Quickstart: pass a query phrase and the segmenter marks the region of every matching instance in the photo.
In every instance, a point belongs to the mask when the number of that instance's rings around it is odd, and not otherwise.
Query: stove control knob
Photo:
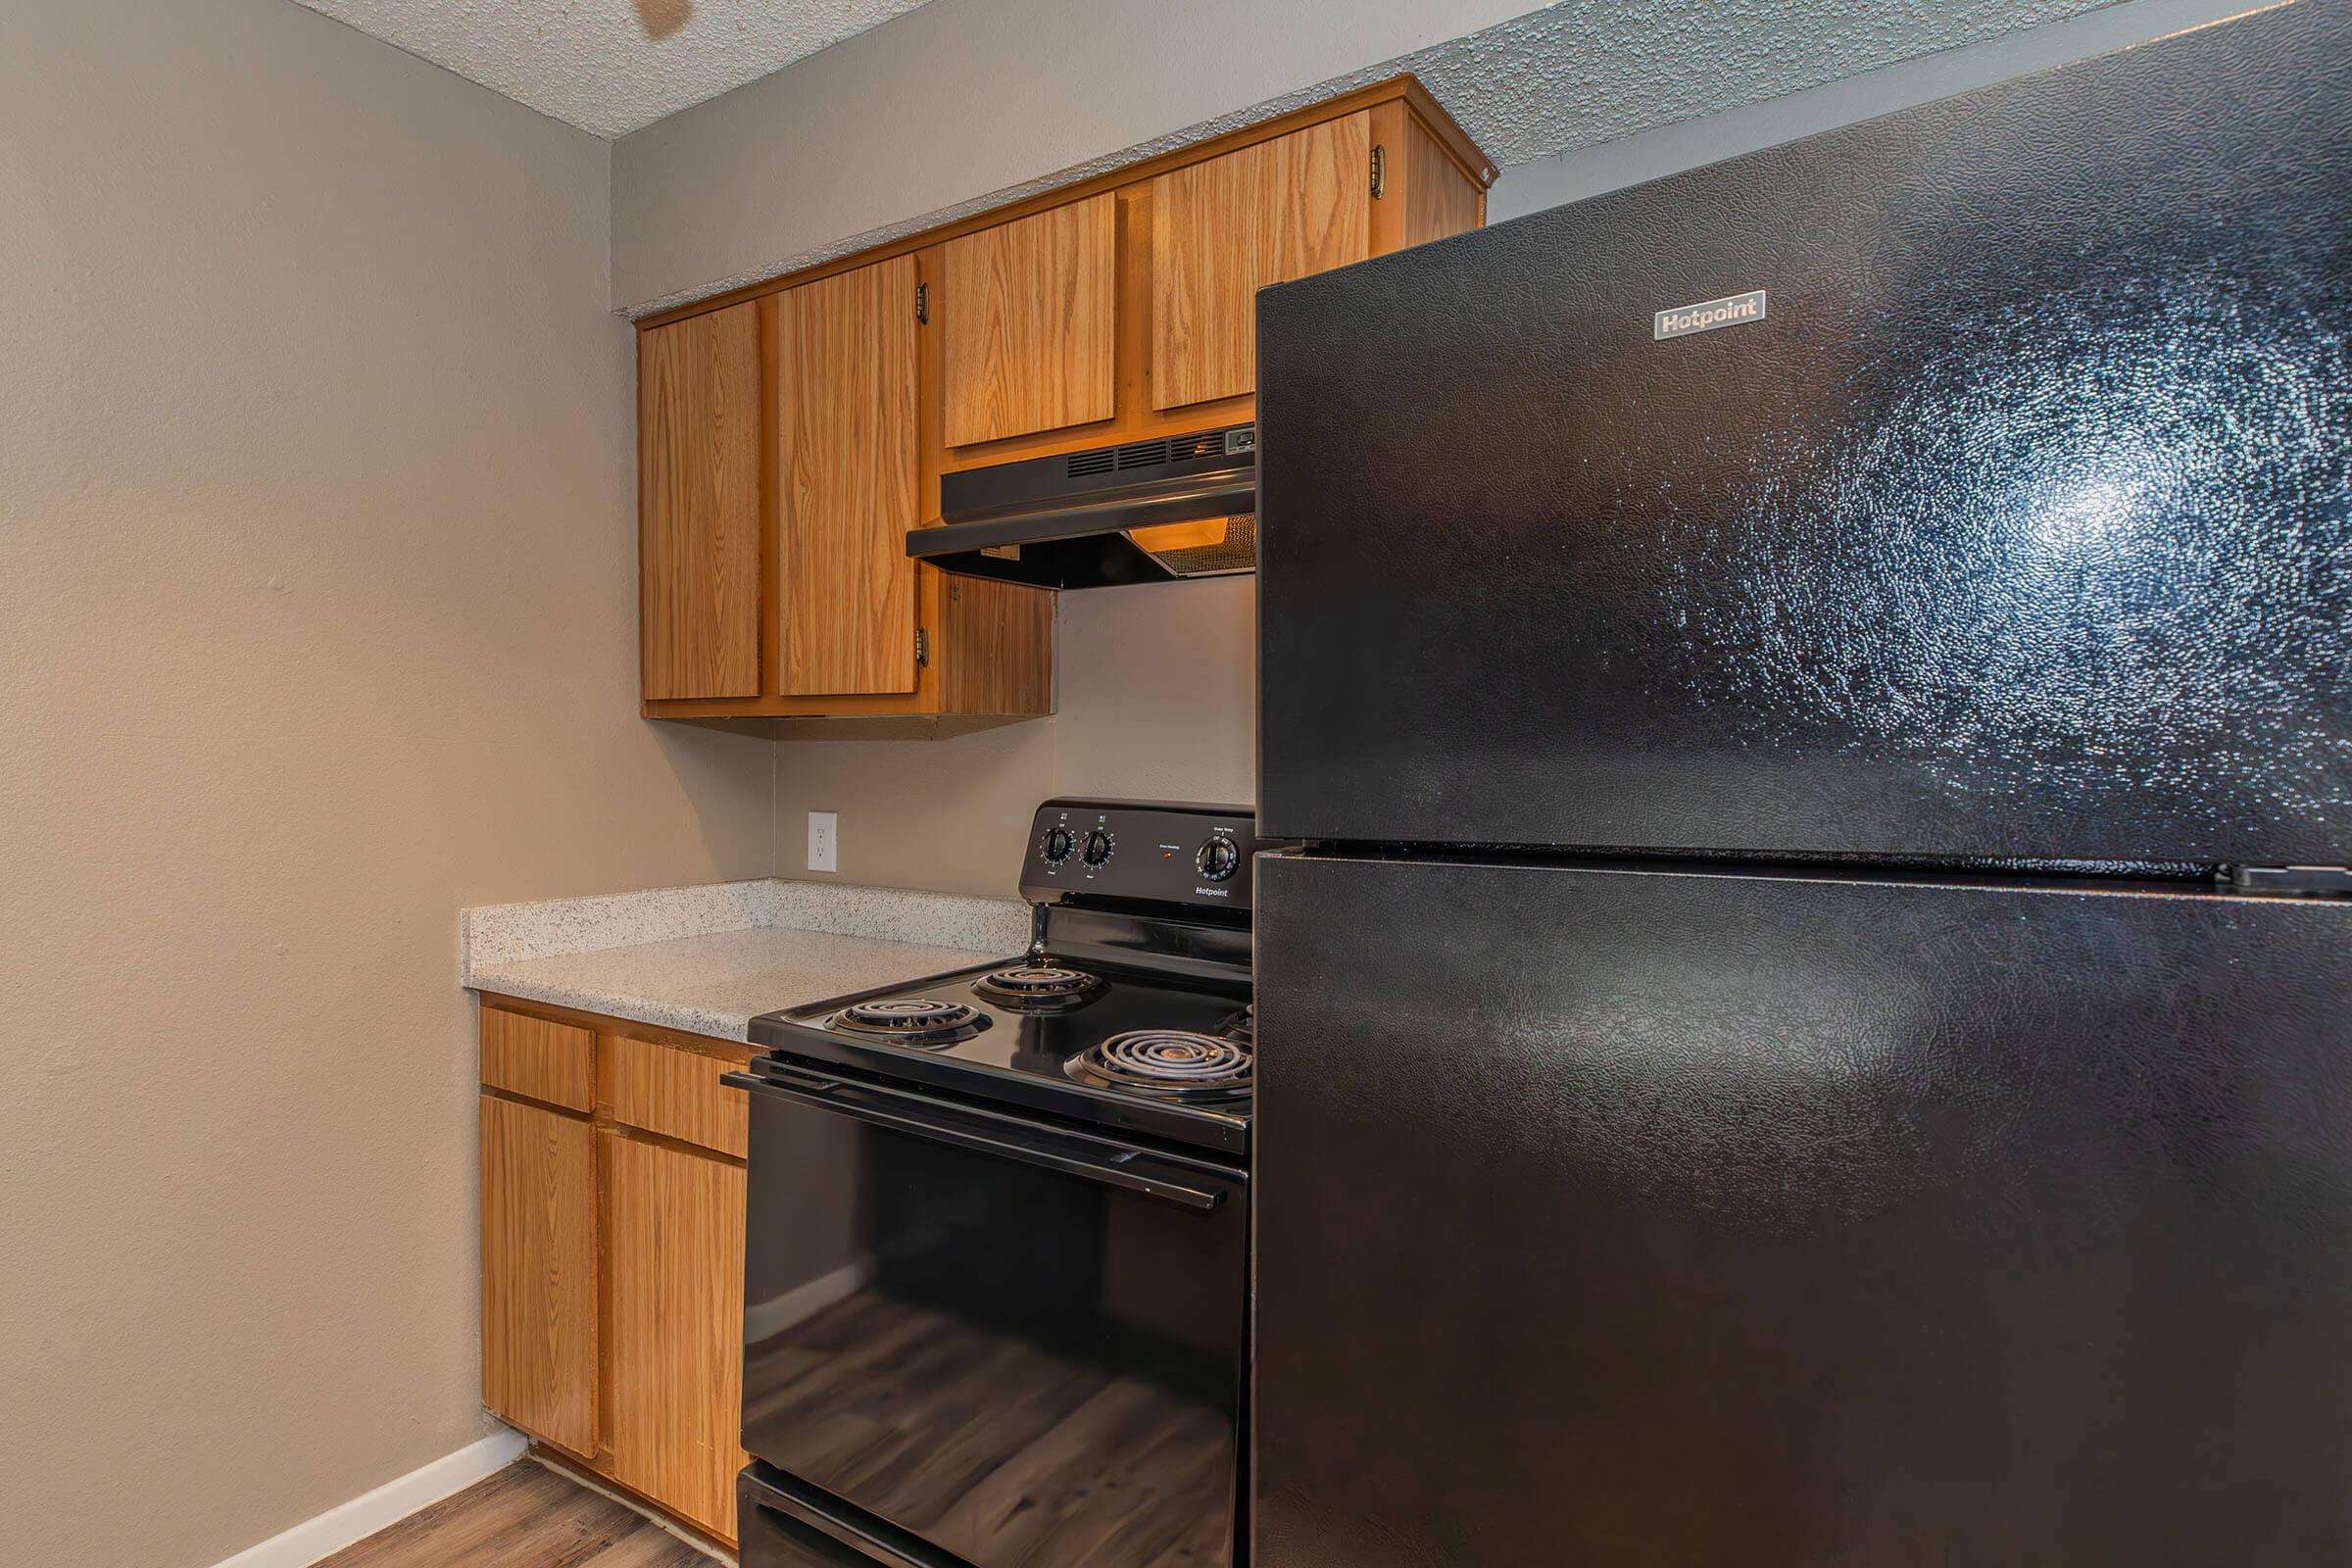
[[[1196,858],[1197,868],[1204,879],[1214,883],[1231,879],[1241,863],[1240,852],[1233,838],[1220,834],[1211,837],[1200,845]]]
[[[1101,867],[1109,858],[1113,849],[1113,838],[1107,831],[1097,829],[1089,833],[1084,842],[1082,858],[1086,864],[1093,867]]]
[[[1057,864],[1067,859],[1073,849],[1073,836],[1067,827],[1055,826],[1049,831],[1043,846],[1044,857],[1049,862]]]

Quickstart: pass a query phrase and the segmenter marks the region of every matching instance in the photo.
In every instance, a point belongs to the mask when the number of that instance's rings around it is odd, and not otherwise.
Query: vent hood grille
[[[1255,426],[1229,426],[950,473],[942,478],[943,525],[909,532],[906,553],[952,572],[1054,587],[1092,587],[1254,570]]]
[[[1164,546],[1152,537],[1192,526],[1180,524],[1161,529],[1132,530],[1127,537],[1179,577],[1237,574],[1255,569],[1255,515],[1244,514],[1214,520],[1209,526],[1217,530],[1216,535],[1195,542]]]
[[[1074,479],[1225,456],[1225,430],[1219,429],[1177,437],[1097,449],[1070,454],[1063,460],[1065,476]]]

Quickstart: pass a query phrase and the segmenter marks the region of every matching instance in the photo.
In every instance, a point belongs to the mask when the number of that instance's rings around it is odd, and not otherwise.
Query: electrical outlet
[[[808,815],[808,844],[807,868],[813,871],[832,872],[837,871],[837,812],[810,810]]]

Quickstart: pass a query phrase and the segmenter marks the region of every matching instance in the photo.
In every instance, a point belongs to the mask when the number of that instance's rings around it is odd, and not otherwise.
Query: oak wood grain
[[[940,648],[941,711],[959,714],[1032,715],[1053,712],[1053,635],[1056,601],[1053,592],[986,579],[945,576],[942,589]]]
[[[735,1540],[735,1478],[747,1459],[740,1446],[745,1177],[742,1165],[609,1129],[598,1135],[603,1140],[610,1277],[607,1295],[611,1428],[602,1469],[726,1541]]]
[[[1159,175],[1152,181],[1152,404],[1164,410],[1254,391],[1254,296],[1258,288],[1362,260],[1371,250],[1370,112],[1361,111]]]
[[[914,258],[901,257],[787,291],[778,300],[776,342],[779,454],[780,603],[783,644],[782,695],[910,693],[914,688],[915,564],[905,553],[905,534],[920,520]]]
[[[760,308],[748,303],[639,334],[640,562],[643,693],[647,699],[753,697],[760,693],[761,469]]]
[[[1069,453],[1075,450],[1108,447],[1223,424],[1249,422],[1253,416],[1253,399],[1246,395],[1164,411],[1152,406],[1151,350],[1153,287],[1151,264],[1153,203],[1152,182],[1147,180],[1117,189],[1118,223],[1117,315],[1114,336],[1117,386],[1113,417],[1089,425],[1042,431],[953,449],[942,446],[937,453],[941,473]]]
[[[597,1448],[598,1287],[595,1134],[588,1121],[485,1094],[480,1101],[483,1401],[490,1409],[523,1430],[577,1454],[592,1455]]]
[[[1115,413],[1116,199],[1108,192],[949,240],[944,251],[944,285],[939,303],[946,334],[946,443],[954,447],[1107,419]]]
[[[704,1053],[617,1034],[605,1037],[608,1067],[607,1094],[613,1120],[740,1158],[747,1157],[749,1108],[745,1091],[720,1084],[720,1075],[740,1068],[750,1057],[749,1048]]]
[[[1483,220],[1484,190],[1455,165],[1443,142],[1419,118],[1407,114],[1405,118],[1401,197],[1405,204],[1401,242],[1409,247],[1478,228]]]
[[[485,1086],[577,1111],[592,1110],[596,1096],[594,1034],[588,1029],[486,1005],[481,1008],[481,1082]]]

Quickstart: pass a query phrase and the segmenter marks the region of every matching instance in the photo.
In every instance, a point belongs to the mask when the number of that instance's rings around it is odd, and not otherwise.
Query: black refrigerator
[[[1562,1564],[2160,1564],[2352,1561],[2352,23],[2337,0],[2305,0],[1275,289],[1260,295],[1260,831],[1305,845],[1258,862],[1252,1568],[1550,1568]]]

